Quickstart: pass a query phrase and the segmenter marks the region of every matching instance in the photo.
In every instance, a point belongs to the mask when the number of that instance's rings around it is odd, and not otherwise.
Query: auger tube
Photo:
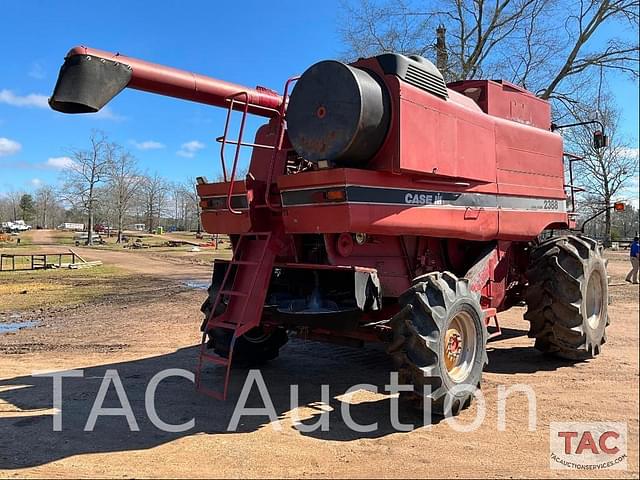
[[[130,88],[219,107],[228,108],[228,96],[242,92],[247,92],[250,113],[265,117],[275,117],[282,101],[281,95],[262,87],[250,88],[210,77],[117,54],[78,45],[69,51],[61,68],[53,94],[49,101],[50,106],[55,110],[65,113],[92,113],[98,111],[125,88]],[[236,109],[242,109],[244,105],[236,103]],[[237,100],[245,100],[243,95]]]

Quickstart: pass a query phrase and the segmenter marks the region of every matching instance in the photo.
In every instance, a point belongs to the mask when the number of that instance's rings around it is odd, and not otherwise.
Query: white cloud
[[[52,157],[47,160],[45,164],[47,167],[57,169],[65,169],[71,167],[75,162],[69,157],[64,156],[62,157]]]
[[[32,178],[30,181],[31,185],[35,186],[33,187],[38,187],[42,185],[43,181],[41,179],[37,178]]]
[[[619,150],[620,155],[624,157],[633,158],[638,158],[640,151],[640,149],[636,147],[635,148],[631,147],[624,147]]]
[[[159,142],[151,140],[147,140],[147,141],[138,142],[134,141],[132,141],[132,143],[137,149],[142,150],[150,150],[161,149],[165,148],[165,145]]]
[[[6,89],[2,89],[0,92],[0,103],[4,103],[16,107],[34,107],[38,108],[49,109],[48,98],[46,95],[32,93],[24,96],[16,95],[13,91]],[[104,120],[121,121],[127,118],[112,111],[109,106],[105,106],[99,111],[95,113],[83,114],[97,120]]]
[[[637,176],[632,177],[628,184],[625,188],[620,191],[621,200],[627,201],[634,206],[635,209],[639,208],[640,202],[640,178]]]
[[[192,140],[181,145],[181,149],[177,153],[177,155],[187,158],[193,158],[197,152],[206,147],[203,143],[196,140]]]
[[[0,137],[0,156],[7,156],[12,155],[20,151],[22,147],[20,143],[17,142],[4,137]]]
[[[45,71],[39,62],[33,62],[28,73],[28,76],[39,80],[43,79],[47,76]]]
[[[48,108],[48,98],[46,95],[36,94],[29,94],[24,96],[16,95],[11,90],[3,89],[0,92],[0,103],[4,103],[10,105],[18,107],[25,107]]]

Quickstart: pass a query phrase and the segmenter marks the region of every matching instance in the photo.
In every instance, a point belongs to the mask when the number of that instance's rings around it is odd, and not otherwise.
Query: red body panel
[[[550,212],[543,210],[534,211],[525,208],[473,207],[439,205],[435,204],[415,206],[404,204],[385,205],[372,203],[356,204],[347,202],[342,204],[319,203],[293,207],[285,205],[283,219],[286,233],[325,233],[358,232],[392,235],[417,235],[483,241],[497,238],[507,240],[531,240],[552,223],[567,223],[567,214],[563,211]],[[283,192],[327,186],[361,185],[391,189],[450,192],[491,195],[500,193],[500,186],[495,183],[470,185],[462,182],[442,182],[413,179],[407,176],[400,176],[365,170],[347,169],[330,169],[278,177],[278,187]],[[534,196],[528,195],[522,197],[500,196],[505,202]],[[558,190],[554,189],[555,195],[548,195],[547,199],[558,198]]]
[[[551,124],[551,113],[549,103],[526,90],[518,86],[505,81],[477,80],[467,80],[448,84],[448,88],[473,99],[484,112],[492,116],[507,119],[516,122],[537,127],[549,131]]]
[[[243,213],[240,216],[232,213],[227,209],[226,202],[229,186],[227,182],[221,183],[209,183],[197,185],[197,192],[200,199],[201,215],[201,223],[205,232],[236,234],[247,232],[251,229],[251,222],[248,208],[239,207]],[[247,194],[246,186],[244,182],[237,182],[234,186],[234,195],[246,198]]]
[[[400,101],[398,124],[399,163],[394,167],[401,172],[426,173],[439,176],[470,179],[487,182],[495,182],[495,164],[496,160],[495,125],[478,107],[467,99],[464,103],[456,101],[455,94],[447,101],[425,93],[417,88],[401,82],[398,94]]]
[[[353,64],[377,74],[385,84],[390,95],[391,117],[388,135],[381,148],[369,164],[371,170],[384,170],[400,174],[410,174],[442,180],[457,180],[496,183],[505,183],[500,191],[505,194],[526,195],[561,199],[565,199],[562,163],[563,144],[560,134],[550,132],[550,108],[547,102],[522,89],[506,82],[480,81],[458,82],[451,85],[448,99],[444,100],[409,84],[392,75],[385,75],[375,59],[364,59]],[[462,94],[470,89],[480,90],[481,96],[477,101]]]

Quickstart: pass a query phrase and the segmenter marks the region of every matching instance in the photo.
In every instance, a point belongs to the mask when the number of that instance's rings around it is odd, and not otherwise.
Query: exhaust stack
[[[228,107],[227,97],[240,92],[247,92],[250,113],[265,117],[275,117],[282,101],[281,96],[263,87],[249,88],[209,77],[116,54],[81,46],[70,49],[60,70],[57,82],[49,102],[52,109],[65,113],[96,113],[125,88],[130,88],[224,108]],[[243,109],[243,103],[235,103],[235,109]],[[240,96],[238,100],[243,101],[245,96]]]

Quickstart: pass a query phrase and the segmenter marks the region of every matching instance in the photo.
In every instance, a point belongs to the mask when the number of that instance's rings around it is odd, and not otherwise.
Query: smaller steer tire
[[[257,327],[236,339],[233,351],[233,364],[241,366],[254,366],[261,365],[278,357],[280,348],[289,340],[286,330],[282,328],[276,328],[267,331],[261,327]],[[228,358],[233,337],[232,330],[221,328],[213,328],[206,332],[208,337],[207,347],[213,349],[215,353],[224,358]],[[212,283],[208,290],[208,296],[200,308],[204,315],[201,331],[205,330],[211,310],[216,298],[219,287],[216,283]],[[216,308],[215,315],[220,315],[225,311],[226,305],[221,301]]]
[[[388,349],[398,368],[401,382],[413,385],[414,390],[409,397],[429,404],[434,414],[445,416],[456,415],[463,409],[469,406],[476,390],[480,385],[483,367],[487,362],[486,348],[487,332],[478,294],[471,292],[466,279],[460,279],[448,272],[427,274],[415,280],[414,285],[400,297],[401,312],[392,319],[393,340]]]
[[[564,235],[549,239],[534,247],[531,253],[530,266],[527,272],[529,283],[525,293],[528,309],[524,316],[530,323],[529,337],[535,338],[535,347],[542,352],[572,361],[584,360],[598,355],[606,339],[605,327],[609,324],[608,307],[608,286],[606,263],[595,240],[571,235]]]

